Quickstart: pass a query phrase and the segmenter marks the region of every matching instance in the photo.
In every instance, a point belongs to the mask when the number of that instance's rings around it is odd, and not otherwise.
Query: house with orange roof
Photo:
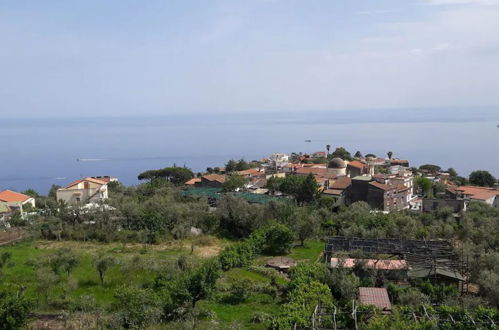
[[[457,187],[452,187],[452,192],[455,198],[473,201],[480,201],[492,206],[499,206],[499,189],[491,188],[487,187],[473,186],[461,186]],[[450,192],[449,188],[447,191]]]
[[[346,172],[347,170],[347,175],[351,177],[355,177],[360,175],[369,174],[369,168],[366,164],[362,162],[357,160],[353,160],[353,161],[348,162]]]
[[[193,186],[197,183],[201,182],[201,178],[199,177],[195,177],[197,178],[193,178],[186,182],[185,181],[185,185],[192,186]]]
[[[201,181],[195,183],[194,185],[197,187],[204,187],[221,188],[225,182],[226,178],[225,175],[215,174],[209,174],[201,177]]]
[[[235,173],[239,174],[238,175],[242,176],[247,179],[250,179],[263,176],[265,175],[265,172],[258,169],[252,168],[251,169],[239,171]]]
[[[336,178],[330,179],[327,189],[324,189],[322,193],[325,196],[331,197],[335,199],[337,204],[344,204],[346,192],[352,181],[350,177],[345,176],[341,176]]]
[[[100,202],[106,200],[108,197],[108,181],[94,178],[92,177],[87,177],[75,181],[64,187],[57,190],[56,195],[58,201],[63,201],[69,204],[84,205],[84,204]]]
[[[0,193],[0,203],[4,205],[3,209],[7,209],[13,210],[18,209],[20,212],[23,218],[25,214],[23,209],[27,206],[35,208],[35,200],[33,197],[20,193],[10,190],[5,190]]]

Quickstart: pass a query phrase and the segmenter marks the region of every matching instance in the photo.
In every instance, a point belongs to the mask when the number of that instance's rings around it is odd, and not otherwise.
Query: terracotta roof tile
[[[456,192],[460,192],[464,194],[464,195],[468,195],[471,199],[483,200],[487,200],[495,196],[499,196],[499,190],[497,189],[485,187],[471,186],[461,186],[454,189]]]
[[[335,189],[327,189],[323,191],[323,194],[329,195],[333,195],[337,196],[341,195],[344,191],[345,190]]]
[[[89,181],[87,182],[92,182],[94,183],[103,185],[107,183],[107,182],[90,177],[85,177],[87,178],[80,179],[73,182],[66,186],[65,189],[68,189],[82,182]]]
[[[184,184],[188,185],[193,185],[198,182],[201,182],[201,178],[193,178],[191,179]]]
[[[388,294],[386,288],[381,288],[359,287],[359,299],[361,304],[366,305],[373,305],[385,311],[391,311],[391,305]]]
[[[0,201],[9,202],[23,202],[31,198],[31,197],[26,195],[9,190],[5,190],[1,192],[0,193]]]
[[[351,178],[350,178],[346,176],[341,176],[336,179],[330,187],[332,189],[339,189],[343,190],[349,187],[350,186],[352,181]]]
[[[201,177],[209,181],[216,181],[222,183],[226,182],[225,181],[225,176],[217,174],[211,174]]]
[[[394,189],[394,187],[374,181],[372,182],[369,183],[369,184],[375,187],[386,191]]]
[[[355,167],[357,168],[362,169],[367,165],[359,161],[355,160],[350,162],[346,165],[349,166]]]

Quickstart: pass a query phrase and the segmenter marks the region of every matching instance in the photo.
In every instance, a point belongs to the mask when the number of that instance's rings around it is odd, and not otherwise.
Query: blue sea
[[[343,146],[353,153],[359,150],[364,154],[369,153],[384,156],[391,150],[397,158],[408,159],[415,166],[427,163],[437,164],[444,168],[453,167],[462,175],[468,175],[473,169],[488,169],[494,176],[499,177],[499,108],[488,107],[463,108],[407,109],[372,110],[279,112],[270,113],[258,112],[243,114],[194,114],[148,117],[22,118],[0,119],[1,150],[0,155],[0,189],[24,190],[31,188],[45,195],[52,184],[65,185],[79,177],[105,175],[115,176],[128,185],[138,184],[137,175],[142,171],[174,165],[187,166],[198,172],[209,166],[223,166],[228,159],[259,159],[275,152],[312,152],[325,150],[327,143],[333,147]]]

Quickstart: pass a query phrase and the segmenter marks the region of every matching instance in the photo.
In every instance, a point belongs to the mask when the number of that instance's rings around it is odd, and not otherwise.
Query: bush
[[[115,296],[117,300],[113,306],[115,313],[111,326],[116,328],[137,329],[142,329],[157,322],[160,318],[162,312],[160,307],[159,300],[155,293],[149,290],[142,289],[131,287],[121,287],[117,292]]]
[[[26,298],[23,292],[10,288],[0,292],[0,330],[5,330],[18,329],[22,328],[25,324],[29,316],[30,310],[32,306],[32,302]]]

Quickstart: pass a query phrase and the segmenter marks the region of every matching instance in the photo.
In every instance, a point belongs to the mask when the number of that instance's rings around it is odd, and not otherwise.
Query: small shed
[[[296,261],[290,258],[286,257],[275,257],[268,260],[266,266],[283,272],[287,272],[290,268],[296,266]]]
[[[391,313],[391,303],[386,288],[361,287],[359,289],[359,300],[362,305],[371,305],[376,307],[380,309],[385,313]]]

